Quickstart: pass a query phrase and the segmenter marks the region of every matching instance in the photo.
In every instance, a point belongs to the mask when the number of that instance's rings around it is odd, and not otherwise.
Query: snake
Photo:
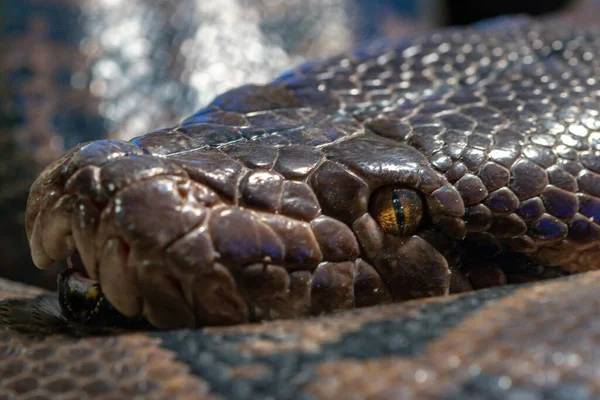
[[[49,166],[32,185],[25,215],[32,258],[39,269],[68,258],[69,268],[60,274],[58,296],[5,283],[9,298],[0,304],[3,333],[0,349],[11,361],[0,369],[1,389],[11,394],[70,393],[71,397],[100,395],[157,397],[306,398],[597,398],[600,394],[598,339],[600,226],[600,126],[597,28],[529,21],[507,26],[448,29],[397,40],[381,40],[336,57],[305,63],[265,85],[245,85],[218,96],[207,106],[179,124],[126,141],[102,140],[78,144]],[[131,322],[133,333],[117,331]]]

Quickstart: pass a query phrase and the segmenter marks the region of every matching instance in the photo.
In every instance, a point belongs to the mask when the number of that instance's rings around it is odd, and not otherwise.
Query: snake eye
[[[384,187],[376,191],[371,197],[369,208],[370,213],[377,221],[385,232],[391,234],[398,236],[405,236],[414,234],[419,226],[421,222],[423,214],[423,202],[420,194],[413,190],[409,189],[394,187]]]

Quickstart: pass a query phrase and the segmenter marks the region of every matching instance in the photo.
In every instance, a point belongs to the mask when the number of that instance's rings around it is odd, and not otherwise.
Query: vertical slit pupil
[[[392,202],[396,218],[398,229],[400,233],[404,233],[405,222],[404,209],[397,190],[392,190]]]

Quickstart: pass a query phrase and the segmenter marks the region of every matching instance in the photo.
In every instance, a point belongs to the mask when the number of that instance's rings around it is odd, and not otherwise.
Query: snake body
[[[599,395],[597,338],[600,198],[600,108],[598,104],[598,37],[596,29],[530,22],[506,28],[448,30],[397,41],[382,41],[338,57],[303,65],[265,86],[247,85],[218,96],[210,105],[178,125],[127,141],[99,141],[78,145],[46,169],[32,187],[25,217],[34,262],[41,268],[77,253],[82,267],[74,267],[82,282],[98,281],[103,298],[128,318],[141,316],[159,328],[195,327],[308,316],[491,287],[487,290],[334,317],[311,320],[297,339],[286,336],[303,324],[281,322],[216,331],[185,331],[149,335],[192,368],[194,375],[208,378],[218,393],[244,398],[241,393],[228,392],[202,363],[205,345],[214,362],[212,340],[223,340],[250,357],[244,359],[241,380],[264,382],[285,355],[293,354],[293,375],[275,374],[275,382],[293,381],[286,395],[299,397],[298,387],[316,396],[340,398],[354,381],[365,396],[477,396],[494,392],[497,399],[522,392],[543,398],[564,390],[578,390],[585,399]],[[23,303],[5,302],[0,310],[5,326],[22,327]],[[359,348],[389,341],[389,345],[366,361]],[[582,272],[586,273],[520,288],[502,285],[551,278]],[[8,349],[28,348],[22,337],[10,333]],[[326,332],[340,320],[341,329],[318,340],[311,328]],[[61,313],[35,304],[40,318]],[[325,343],[343,343],[327,351]],[[479,332],[487,319],[491,329]]]

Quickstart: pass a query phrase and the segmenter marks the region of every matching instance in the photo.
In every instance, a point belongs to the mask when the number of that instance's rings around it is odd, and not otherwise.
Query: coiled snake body
[[[386,398],[493,395],[499,398],[517,394],[546,397],[564,392],[599,396],[598,287],[600,216],[600,130],[598,36],[595,29],[530,23],[505,29],[444,31],[399,41],[380,41],[350,54],[306,64],[265,86],[248,85],[226,93],[176,127],[153,132],[129,141],[100,141],[79,145],[47,168],[32,187],[25,218],[34,262],[41,268],[76,254],[62,286],[62,308],[70,319],[96,323],[116,311],[97,311],[109,303],[128,319],[142,317],[158,328],[198,327],[307,316],[491,287],[496,289],[311,320],[305,323],[285,322],[209,331],[186,331],[118,336],[115,343],[131,340],[167,348],[192,367],[194,391],[199,379],[208,379],[211,390],[231,397],[300,396],[301,391],[318,396],[343,398],[349,389]],[[15,325],[29,303],[12,301],[0,308],[7,326]],[[42,314],[40,325],[64,326],[67,322],[48,323],[50,304],[28,306]],[[166,379],[150,379],[158,397],[174,385]],[[27,348],[22,337],[12,333],[7,340],[15,348]],[[234,347],[237,355],[219,353],[216,342]],[[226,379],[209,368],[226,363]],[[559,278],[522,287],[501,285]],[[239,373],[242,389],[227,386]],[[83,338],[75,344],[97,355]],[[185,375],[179,363],[172,376]]]

